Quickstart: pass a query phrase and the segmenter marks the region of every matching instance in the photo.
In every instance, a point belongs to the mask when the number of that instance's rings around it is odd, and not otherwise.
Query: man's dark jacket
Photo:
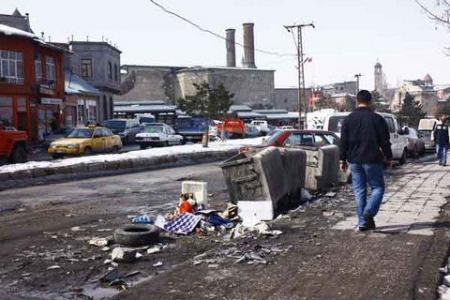
[[[359,164],[383,162],[392,159],[392,154],[389,129],[387,124],[383,117],[373,112],[372,108],[366,107],[359,107],[345,119],[341,128],[340,155],[340,160]]]
[[[436,145],[443,146],[447,146],[448,148],[449,142],[449,127],[447,123],[445,122],[440,122],[435,125],[435,126],[433,134],[434,134]]]

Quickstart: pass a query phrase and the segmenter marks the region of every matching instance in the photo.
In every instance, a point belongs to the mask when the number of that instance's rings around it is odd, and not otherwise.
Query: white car
[[[160,146],[181,145],[183,142],[183,137],[175,132],[172,127],[166,124],[162,123],[147,123],[142,129],[142,131],[136,135],[136,141],[140,146],[141,149],[145,149],[148,147]]]
[[[270,131],[269,128],[267,121],[263,120],[254,120],[250,122],[252,123],[251,124],[255,126],[258,131],[263,135],[265,135]]]

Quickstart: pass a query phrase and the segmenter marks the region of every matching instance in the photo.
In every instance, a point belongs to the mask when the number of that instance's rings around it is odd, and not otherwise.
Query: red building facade
[[[45,134],[59,131],[63,126],[64,96],[63,50],[52,45],[46,43],[33,34],[0,24],[0,120],[8,123],[21,130],[25,130],[33,141],[39,140]]]

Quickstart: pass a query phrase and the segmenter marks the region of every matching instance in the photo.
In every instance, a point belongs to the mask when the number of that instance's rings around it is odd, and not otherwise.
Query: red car
[[[309,146],[318,147],[328,145],[339,145],[340,138],[333,132],[329,131],[315,130],[305,130],[291,129],[289,130],[278,130],[271,132],[261,145],[250,147],[242,147],[240,152],[245,152],[253,148],[262,148],[271,146],[280,147],[286,147]]]

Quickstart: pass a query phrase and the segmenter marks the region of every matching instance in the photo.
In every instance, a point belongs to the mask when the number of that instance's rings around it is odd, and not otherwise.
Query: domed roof
[[[423,80],[425,82],[432,82],[433,81],[430,75],[428,74],[427,73]]]
[[[378,61],[375,65],[375,68],[382,68],[382,66]]]

